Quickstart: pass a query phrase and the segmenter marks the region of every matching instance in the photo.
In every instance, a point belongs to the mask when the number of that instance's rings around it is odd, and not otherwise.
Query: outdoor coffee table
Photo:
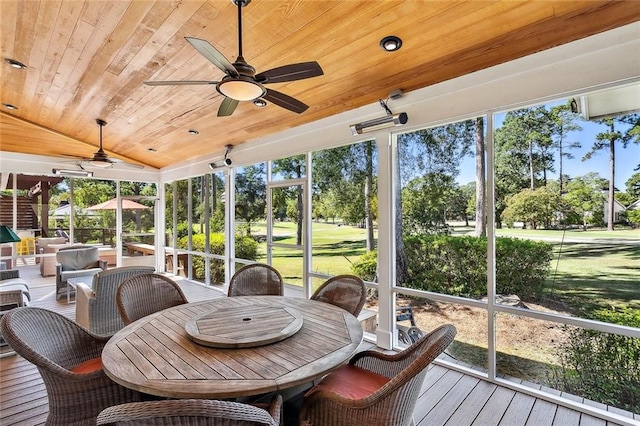
[[[102,357],[104,371],[112,380],[128,388],[157,396],[177,398],[228,398],[257,395],[286,389],[308,383],[323,376],[349,359],[357,350],[362,340],[363,331],[356,317],[342,309],[327,303],[301,298],[277,296],[246,296],[223,298],[181,305],[164,310],[138,320],[116,333],[103,348]],[[249,313],[273,308],[297,311],[302,315],[303,323],[298,331],[279,341],[258,346],[218,348],[200,344],[187,334],[186,324],[195,319],[208,319],[207,314],[222,310],[238,310],[247,312],[246,319],[251,317]],[[224,324],[224,317],[218,320]]]
[[[83,283],[90,287],[93,279],[93,275],[87,275],[85,276],[76,277],[67,279],[67,304],[71,303],[70,297],[71,293],[71,289],[73,289],[75,295],[77,288],[78,283]],[[75,297],[74,295],[74,299],[73,303],[75,303]]]

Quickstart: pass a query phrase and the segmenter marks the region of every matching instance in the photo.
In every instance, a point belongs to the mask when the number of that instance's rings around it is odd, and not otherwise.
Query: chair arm
[[[356,366],[384,376],[391,378],[398,374],[408,364],[412,361],[412,358],[404,356],[408,354],[402,352],[391,354],[387,354],[377,351],[370,350],[361,352],[352,357],[349,363]],[[402,362],[403,357],[407,362]]]
[[[99,259],[98,262],[98,267],[99,267],[103,270],[107,270],[108,265],[108,261],[105,259]]]
[[[13,269],[9,270],[0,270],[0,281],[9,279],[14,278],[19,278],[19,270],[17,269]]]
[[[90,305],[96,300],[95,294],[91,288],[83,282],[79,282],[76,286],[76,322],[88,329],[91,329],[91,326],[89,316]]]

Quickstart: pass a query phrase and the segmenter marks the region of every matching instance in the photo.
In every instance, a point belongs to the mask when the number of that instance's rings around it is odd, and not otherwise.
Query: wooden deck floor
[[[460,426],[465,425],[497,425],[504,426],[533,425],[612,426],[616,424],[519,392],[483,380],[439,365],[432,365],[429,370],[414,415],[417,426],[438,425]],[[0,425],[44,425],[48,410],[47,394],[44,385],[36,368],[21,357],[14,355],[0,359]],[[49,281],[34,275],[31,282],[32,305],[51,309],[71,318],[75,318],[75,304],[67,304],[65,300],[55,301],[53,285]],[[188,299],[194,301],[225,296],[220,292],[184,281],[180,283]],[[627,413],[629,424],[640,424],[640,418],[633,419],[633,414]]]

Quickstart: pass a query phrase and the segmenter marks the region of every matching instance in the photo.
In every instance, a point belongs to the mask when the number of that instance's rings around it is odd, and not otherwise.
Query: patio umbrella
[[[117,200],[114,198],[93,206],[88,207],[87,210],[116,210],[117,206]],[[147,209],[149,207],[144,205],[128,199],[122,199],[122,209],[137,210]]]
[[[148,209],[149,207],[144,205],[128,199],[122,199],[122,206],[123,210],[135,210],[135,225],[136,231],[139,231],[141,226],[140,221],[140,211],[144,209]],[[88,207],[86,210],[117,210],[117,198],[113,198],[93,206]]]

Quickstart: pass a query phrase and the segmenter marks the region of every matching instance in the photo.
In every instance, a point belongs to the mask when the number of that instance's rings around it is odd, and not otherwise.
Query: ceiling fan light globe
[[[242,80],[230,79],[228,80],[224,80],[217,85],[218,92],[225,96],[238,101],[250,101],[262,97],[265,93],[265,89],[258,83],[248,80]]]
[[[87,162],[91,167],[101,168],[104,169],[112,167],[113,164],[111,162],[107,161],[100,161],[92,160]]]

